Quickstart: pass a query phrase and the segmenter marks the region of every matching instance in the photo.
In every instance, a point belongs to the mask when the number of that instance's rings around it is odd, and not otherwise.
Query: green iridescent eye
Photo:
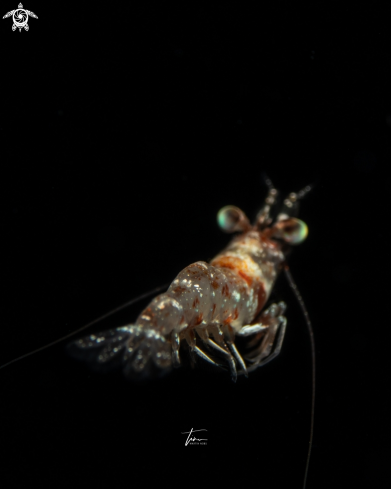
[[[299,244],[305,240],[308,234],[308,228],[305,222],[299,219],[295,218],[290,218],[285,220],[278,222],[275,226],[276,231],[275,236],[282,239],[288,243],[294,245]]]
[[[218,212],[217,219],[219,225],[221,229],[228,233],[236,232],[237,231],[242,231],[249,227],[249,222],[242,210],[234,206],[225,206]]]

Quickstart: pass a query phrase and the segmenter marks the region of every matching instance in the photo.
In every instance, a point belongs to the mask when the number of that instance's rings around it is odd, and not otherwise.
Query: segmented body
[[[306,237],[308,230],[304,222],[292,217],[297,211],[297,202],[312,188],[308,186],[299,192],[290,194],[273,222],[271,211],[276,202],[277,192],[267,178],[269,192],[263,207],[252,226],[241,210],[232,206],[225,207],[218,213],[218,223],[227,232],[240,232],[210,263],[196,262],[181,271],[165,293],[157,296],[141,313],[134,324],[87,336],[69,345],[74,354],[98,365],[112,364],[116,359],[121,362],[126,376],[139,378],[157,371],[163,373],[180,364],[179,348],[182,340],[187,343],[191,351],[206,361],[219,367],[228,368],[235,382],[238,374],[246,374],[271,360],[279,354],[286,329],[287,321],[284,315],[286,304],[282,302],[265,307],[278,274],[284,264],[290,245],[300,244]],[[311,322],[306,308],[289,270],[285,267],[288,282],[294,291],[305,318],[310,336],[313,366],[312,381],[311,430],[304,482],[305,488],[313,437],[315,394],[315,346]],[[235,346],[235,338],[239,336],[249,339],[247,351],[242,355]],[[70,336],[70,334],[52,343],[20,357],[0,367],[1,368],[46,348]],[[88,327],[126,307],[127,303],[83,327],[79,331]],[[221,365],[215,355],[223,359],[226,365]],[[208,350],[207,354],[197,345],[202,345]]]
[[[235,380],[237,366],[246,372],[246,363],[234,346],[235,335],[247,332],[264,338],[263,343],[254,350],[252,362],[258,364],[269,355],[274,343],[278,328],[286,321],[282,314],[286,308],[283,303],[275,306],[269,319],[259,322],[257,327],[249,327],[263,310],[285,258],[284,248],[290,243],[296,243],[305,238],[306,232],[301,221],[290,218],[286,211],[280,214],[272,227],[269,219],[270,203],[274,204],[275,190],[271,189],[266,204],[253,227],[239,208],[229,207],[223,209],[223,227],[227,232],[242,231],[209,264],[201,261],[188,266],[178,274],[166,292],[154,298],[138,317],[134,324],[81,339],[73,344],[80,350],[97,352],[95,360],[99,363],[106,363],[115,357],[122,356],[125,374],[131,375],[149,371],[152,364],[160,370],[165,370],[180,362],[179,347],[184,339],[192,350],[211,363],[217,363],[198,347],[200,340],[207,348],[224,355]]]
[[[180,333],[186,330],[190,331],[196,327],[207,327],[213,325],[221,325],[237,332],[246,324],[250,324],[266,303],[284,258],[279,244],[266,238],[259,232],[252,231],[233,239],[229,246],[209,263],[197,262],[183,269],[171,284],[167,292],[156,297],[140,315],[135,323],[143,328],[153,329],[165,335],[169,334],[174,330]]]

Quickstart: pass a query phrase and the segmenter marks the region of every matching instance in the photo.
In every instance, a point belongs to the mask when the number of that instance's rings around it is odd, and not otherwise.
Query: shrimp
[[[237,233],[225,249],[208,263],[200,261],[190,265],[180,272],[165,292],[155,297],[141,313],[133,324],[90,335],[75,341],[69,345],[71,353],[98,366],[122,364],[125,377],[138,379],[164,374],[181,365],[180,348],[182,344],[189,349],[191,361],[197,357],[210,364],[229,371],[234,382],[239,375],[245,375],[275,358],[281,349],[287,325],[285,302],[273,303],[265,309],[279,272],[284,269],[289,284],[294,292],[304,316],[310,336],[312,359],[312,390],[310,434],[303,488],[306,484],[313,439],[315,399],[315,345],[312,327],[306,307],[286,263],[286,258],[292,246],[302,243],[308,235],[307,225],[296,217],[299,201],[312,189],[309,185],[297,193],[291,193],[284,201],[281,209],[273,220],[278,194],[269,178],[265,178],[270,191],[252,226],[242,210],[234,206],[223,207],[218,214],[218,224],[226,233]],[[146,297],[166,289],[167,285],[149,292],[118,307],[74,332],[0,366],[1,369],[52,346],[90,327],[100,321]],[[245,342],[245,351],[241,353],[234,342],[240,339]]]
[[[283,302],[274,303],[265,309],[278,274],[284,267],[287,254],[291,246],[303,242],[308,233],[307,225],[296,217],[298,202],[310,189],[310,185],[297,193],[292,193],[284,200],[282,208],[274,220],[271,214],[276,205],[278,193],[268,178],[269,191],[264,204],[252,225],[242,210],[234,206],[226,206],[219,211],[217,218],[220,227],[227,233],[237,233],[227,247],[208,263],[201,261],[191,264],[180,272],[165,292],[155,297],[139,315],[135,323],[81,338],[70,345],[71,350],[76,356],[102,366],[113,363],[120,363],[127,378],[143,378],[163,374],[182,364],[180,348],[182,344],[189,350],[191,360],[197,357],[210,364],[228,370],[234,383],[239,375],[245,375],[270,361],[278,355],[281,349],[287,324],[284,314],[287,305]],[[246,350],[242,355],[235,343],[241,337],[246,345]]]

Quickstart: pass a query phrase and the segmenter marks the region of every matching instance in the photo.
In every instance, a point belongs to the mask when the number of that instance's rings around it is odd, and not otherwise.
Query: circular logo
[[[14,23],[17,28],[22,28],[26,26],[28,21],[28,16],[27,12],[23,9],[16,9],[13,14],[13,19]]]

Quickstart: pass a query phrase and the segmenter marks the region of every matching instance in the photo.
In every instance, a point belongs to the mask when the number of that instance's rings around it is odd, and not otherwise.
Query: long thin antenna
[[[141,295],[123,304],[99,317],[91,322],[72,332],[62,337],[35,350],[25,354],[1,366],[0,365],[0,370],[14,363],[27,357],[31,356],[52,346],[63,341],[64,340],[73,336],[95,324],[120,311],[132,305],[137,302],[150,296],[158,293],[166,289],[170,284],[165,284]]]
[[[310,432],[309,445],[304,478],[303,489],[305,489],[306,485],[313,440],[314,424],[315,400],[315,386],[316,382],[315,361],[315,343],[313,330],[310,318],[307,310],[301,295],[294,280],[290,271],[287,265],[285,265],[284,271],[289,284],[293,291],[296,297],[304,316],[308,331],[310,339],[311,346],[312,366],[312,390],[311,413],[311,419]]]

